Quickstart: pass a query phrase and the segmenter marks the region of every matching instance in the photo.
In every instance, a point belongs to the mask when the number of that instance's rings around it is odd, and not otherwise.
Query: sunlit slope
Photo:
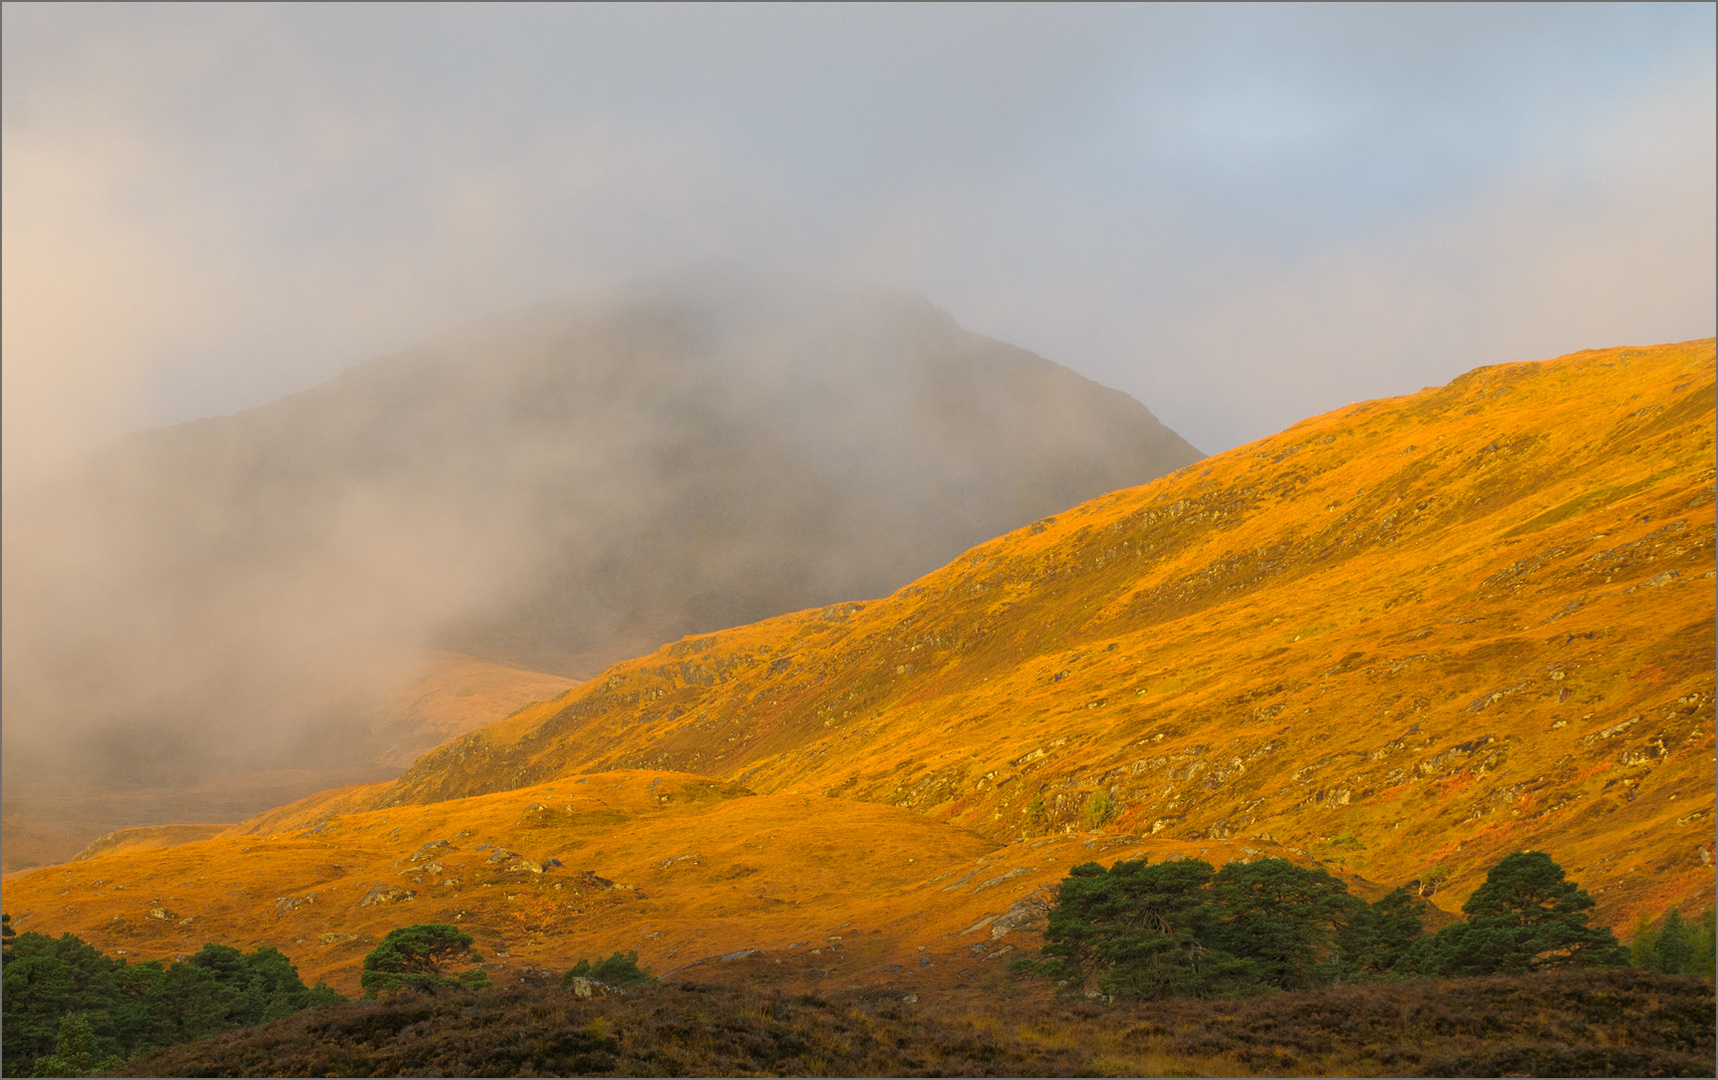
[[[553,708],[475,732],[423,758],[390,789],[382,805],[418,804],[534,784],[588,770],[681,769],[729,777],[755,790],[828,794],[911,809],[1003,842],[1097,821],[1101,791],[1113,810],[1104,827],[1178,839],[1268,837],[1392,884],[1415,881],[1452,909],[1502,853],[1521,848],[1549,849],[1599,900],[1603,917],[1710,896],[1713,792],[1713,341],[1585,352],[1551,361],[1484,368],[1413,396],[1349,406],[1141,487],[1114,493],[981,546],[883,601],[827,607],[682,641],[610,669]]]
[[[1193,844],[1122,837],[1057,837],[1008,846],[896,807],[789,793],[758,796],[730,782],[677,773],[624,772],[584,776],[472,799],[327,817],[311,828],[261,837],[210,839],[171,848],[118,850],[8,879],[4,903],[18,928],[55,935],[68,931],[136,961],[193,953],[204,941],[281,947],[310,981],[323,976],[345,992],[356,992],[361,959],[391,928],[415,922],[454,922],[473,933],[497,980],[507,982],[533,968],[563,971],[581,956],[633,949],[658,974],[700,961],[733,976],[722,959],[753,948],[774,977],[790,985],[941,987],[995,970],[989,960],[1038,946],[1045,902],[1069,866],[1097,857],[1199,855],[1222,862],[1254,851],[1237,843]]]

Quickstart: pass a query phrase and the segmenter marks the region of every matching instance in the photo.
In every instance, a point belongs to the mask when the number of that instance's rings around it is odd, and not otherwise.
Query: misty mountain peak
[[[249,411],[132,436],[93,456],[69,476],[8,498],[5,577],[7,765],[25,764],[51,716],[56,747],[127,745],[123,769],[150,775],[155,756],[181,771],[200,754],[268,763],[350,757],[339,741],[347,695],[379,652],[427,645],[578,677],[677,637],[827,603],[885,595],[980,542],[1106,491],[1149,481],[1200,456],[1137,402],[1031,353],[960,329],[953,319],[913,293],[704,269],[496,316],[356,367],[316,387]]]

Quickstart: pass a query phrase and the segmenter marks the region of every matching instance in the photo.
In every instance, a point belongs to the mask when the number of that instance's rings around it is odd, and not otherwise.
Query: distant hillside
[[[611,669],[561,701],[459,739],[415,764],[376,805],[421,804],[614,768],[680,769],[734,779],[757,791],[802,791],[906,807],[1004,842],[1071,828],[1105,828],[1175,839],[1262,838],[1345,865],[1387,885],[1411,882],[1453,908],[1500,854],[1525,847],[1549,850],[1598,897],[1603,916],[1712,896],[1714,618],[1712,341],[1478,369],[1439,389],[1339,410],[1142,487],[1111,494],[987,544],[883,601],[830,606],[677,643]]]
[[[127,438],[57,479],[7,497],[4,530],[5,765],[7,782],[48,775],[106,786],[184,788],[264,768],[336,769],[394,761],[402,747],[356,756],[349,739],[359,704],[392,685],[378,658],[401,647],[437,646],[540,672],[580,677],[679,637],[842,600],[884,595],[984,540],[1109,490],[1150,480],[1200,456],[1137,402],[1020,349],[961,330],[950,317],[907,293],[845,291],[712,275],[659,282],[492,320],[357,367],[323,385],[261,408]]]
[[[1,870],[13,871],[124,848],[161,847],[220,832],[267,809],[343,785],[390,780],[423,753],[452,738],[504,718],[530,703],[553,699],[575,684],[571,679],[518,669],[454,653],[435,651],[392,659],[384,668],[386,685],[371,695],[351,698],[342,731],[331,738],[347,761],[326,758],[307,767],[240,766],[197,783],[173,785],[127,783],[104,778],[70,781],[56,774],[20,775],[7,781],[0,821]]]

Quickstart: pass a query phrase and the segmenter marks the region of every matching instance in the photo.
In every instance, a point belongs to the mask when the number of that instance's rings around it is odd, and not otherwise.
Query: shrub
[[[575,966],[563,975],[562,986],[570,986],[575,978],[589,978],[608,985],[622,987],[648,984],[656,981],[648,970],[637,965],[637,951],[624,953],[617,951],[608,958],[594,965],[587,959],[581,958]]]
[[[442,974],[442,965],[462,957],[472,962],[482,961],[481,955],[472,950],[473,938],[450,924],[417,924],[390,931],[379,945],[365,957],[360,982],[367,997],[376,997],[379,992],[415,989],[433,993],[444,986],[478,990],[492,985],[489,975],[480,967],[452,976]]]
[[[1099,789],[1090,796],[1084,808],[1084,823],[1087,830],[1092,831],[1099,828],[1109,820],[1113,812],[1113,806],[1107,790]]]

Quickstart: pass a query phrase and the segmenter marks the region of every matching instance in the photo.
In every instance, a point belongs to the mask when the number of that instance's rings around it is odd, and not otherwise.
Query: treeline
[[[307,988],[288,958],[271,946],[249,952],[211,943],[183,961],[129,963],[122,958],[110,958],[70,933],[54,938],[35,933],[13,934],[9,917],[3,920],[4,949],[0,967],[0,1063],[6,1076],[81,1076],[117,1067],[134,1054],[199,1039],[346,999],[323,984]]]
[[[1145,860],[1077,866],[1062,883],[1046,932],[1041,960],[1015,960],[1014,970],[1046,975],[1075,990],[1095,984],[1102,994],[1125,999],[1235,996],[1267,990],[1296,990],[1351,982],[1431,976],[1462,977],[1592,967],[1637,966],[1673,973],[1714,973],[1713,917],[1710,908],[1696,925],[1667,914],[1664,930],[1637,932],[1636,954],[1619,944],[1609,928],[1588,926],[1587,914],[1595,902],[1544,852],[1520,852],[1501,860],[1462,907],[1467,919],[1427,935],[1422,923],[1425,904],[1399,888],[1372,904],[1348,893],[1346,885],[1325,871],[1277,858],[1229,864],[1218,870],[1202,860],[1184,859],[1149,866]]]

